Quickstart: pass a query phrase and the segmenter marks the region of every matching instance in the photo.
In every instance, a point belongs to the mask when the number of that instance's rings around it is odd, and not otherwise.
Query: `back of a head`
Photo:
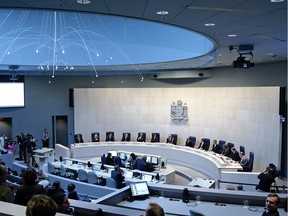
[[[144,155],[143,154],[142,159],[145,163],[147,161],[147,157],[148,156]]]
[[[37,171],[36,173],[35,169],[31,168],[27,168],[23,174],[23,179],[24,185],[34,185],[36,184],[37,176]]]
[[[26,212],[26,216],[40,216],[38,215],[45,216],[55,216],[57,211],[57,206],[55,202],[52,199],[45,195],[41,194],[42,195],[34,195],[30,200],[27,205]]]
[[[164,211],[162,207],[156,203],[150,203],[147,209],[146,210],[145,216],[163,216],[165,215]]]
[[[61,182],[59,181],[54,181],[52,186],[55,188],[61,188]]]
[[[0,165],[0,182],[4,181],[5,179],[6,173],[7,175],[7,170],[5,166],[4,165]]]
[[[68,183],[67,190],[69,192],[70,192],[74,191],[76,187],[75,184],[71,183],[69,185]]]

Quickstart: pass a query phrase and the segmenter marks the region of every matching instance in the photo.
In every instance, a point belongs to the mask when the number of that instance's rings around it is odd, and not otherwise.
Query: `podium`
[[[41,148],[43,149],[38,149],[33,151],[34,153],[34,157],[35,159],[38,158],[40,170],[41,169],[43,170],[45,164],[47,164],[49,162],[54,162],[54,149],[50,148]]]

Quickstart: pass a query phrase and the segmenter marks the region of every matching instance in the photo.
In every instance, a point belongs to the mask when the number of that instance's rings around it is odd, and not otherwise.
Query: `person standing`
[[[43,148],[49,148],[49,137],[50,139],[48,131],[45,127],[43,134],[42,135],[42,140]]]
[[[24,158],[24,163],[28,163],[26,161],[26,142],[27,142],[25,134],[22,131],[19,136],[17,136],[19,147],[19,160],[23,160]]]

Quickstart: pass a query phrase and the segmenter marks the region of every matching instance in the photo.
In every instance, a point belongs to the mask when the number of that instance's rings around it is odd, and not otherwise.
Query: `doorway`
[[[68,146],[68,116],[52,116],[52,120],[53,132],[52,137],[53,135],[53,148],[55,148],[55,144],[57,143],[61,144],[65,146]]]

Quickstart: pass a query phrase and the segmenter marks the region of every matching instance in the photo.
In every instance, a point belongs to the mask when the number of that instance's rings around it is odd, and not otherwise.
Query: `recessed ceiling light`
[[[170,13],[167,11],[159,11],[155,13],[158,15],[168,15]]]
[[[204,25],[204,26],[211,27],[211,26],[215,26],[215,23],[207,23],[205,24]]]
[[[270,0],[270,2],[275,3],[282,2],[286,0]]]
[[[234,34],[229,34],[228,37],[236,37],[238,35]]]
[[[90,1],[88,0],[77,0],[77,3],[82,4],[90,4]]]

